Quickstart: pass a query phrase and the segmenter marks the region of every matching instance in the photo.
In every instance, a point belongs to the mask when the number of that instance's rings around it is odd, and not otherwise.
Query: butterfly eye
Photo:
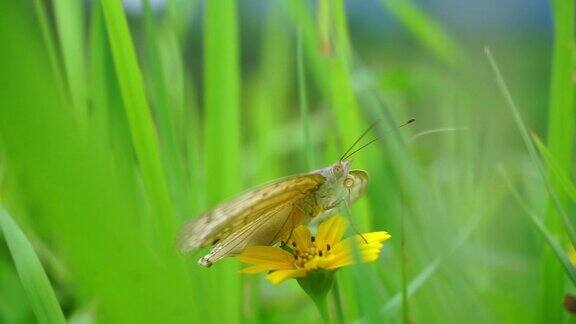
[[[355,182],[353,177],[349,175],[348,175],[344,181],[344,183],[343,183],[346,188],[350,188],[353,187]]]
[[[339,164],[335,165],[333,168],[333,172],[336,174],[340,174],[342,171],[342,166]]]

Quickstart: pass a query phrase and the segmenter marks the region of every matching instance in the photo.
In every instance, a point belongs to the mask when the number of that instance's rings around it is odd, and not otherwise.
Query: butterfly
[[[350,204],[359,198],[365,192],[369,179],[365,171],[351,168],[351,156],[377,139],[371,141],[352,152],[350,152],[361,139],[374,125],[373,123],[352,145],[337,162],[331,165],[311,172],[285,177],[256,188],[250,189],[236,197],[222,203],[184,224],[176,239],[176,247],[183,254],[195,249],[210,245],[214,246],[210,252],[198,261],[199,265],[207,267],[227,256],[237,255],[249,246],[258,245],[274,245],[281,241],[286,242],[290,237],[294,228],[302,223],[316,222],[336,213],[341,206]],[[402,125],[407,125],[415,120],[412,119]]]

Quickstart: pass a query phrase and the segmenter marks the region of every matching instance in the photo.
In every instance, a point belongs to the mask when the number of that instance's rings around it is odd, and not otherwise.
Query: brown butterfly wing
[[[271,208],[264,209],[256,214],[251,221],[243,225],[215,245],[209,253],[198,261],[200,265],[208,267],[223,257],[236,255],[240,253],[249,246],[258,245],[272,245],[289,235],[292,229],[303,222],[308,214],[314,208],[309,204],[304,202],[308,197],[296,194],[283,197],[286,198]]]
[[[226,202],[220,204],[213,209],[206,212],[195,219],[191,220],[183,226],[177,237],[176,244],[181,253],[185,253],[193,249],[220,242],[234,232],[257,218],[268,214],[267,212],[288,201],[296,201],[304,196],[317,189],[326,179],[316,172],[284,178],[248,191]]]

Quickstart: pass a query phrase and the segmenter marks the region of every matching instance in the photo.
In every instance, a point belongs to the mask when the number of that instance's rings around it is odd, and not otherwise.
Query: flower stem
[[[297,279],[300,286],[310,297],[314,302],[322,317],[324,323],[332,323],[328,310],[327,303],[327,296],[333,286],[334,278],[332,271],[322,270],[311,271],[306,277]]]
[[[320,313],[324,323],[328,324],[332,323],[329,314],[327,304],[327,300],[325,296],[322,298],[313,298],[315,304],[317,308]]]
[[[343,324],[344,322],[343,310],[341,300],[340,292],[338,282],[335,278],[332,293],[332,297],[336,310],[336,315],[337,323],[339,324]]]

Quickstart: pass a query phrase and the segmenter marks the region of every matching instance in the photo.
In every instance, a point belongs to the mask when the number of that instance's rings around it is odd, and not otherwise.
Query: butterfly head
[[[351,164],[351,160],[341,160],[343,161],[339,161],[332,165],[330,170],[334,178],[341,178],[346,175],[347,175],[350,169]]]
[[[365,172],[360,170],[351,170],[351,160],[341,160],[319,171],[327,179],[318,192],[319,204],[325,209],[329,209],[338,205],[344,200],[352,200],[361,194],[367,183],[367,176]]]
[[[326,181],[324,186],[325,190],[330,190],[341,185],[346,178],[349,174],[351,166],[351,160],[342,160],[335,163],[325,168],[319,170],[320,174],[321,174],[325,177]]]
[[[331,168],[332,173],[334,182],[344,189],[350,190],[355,186],[356,182],[355,176],[351,174],[351,166],[352,160],[343,160],[335,163]]]

